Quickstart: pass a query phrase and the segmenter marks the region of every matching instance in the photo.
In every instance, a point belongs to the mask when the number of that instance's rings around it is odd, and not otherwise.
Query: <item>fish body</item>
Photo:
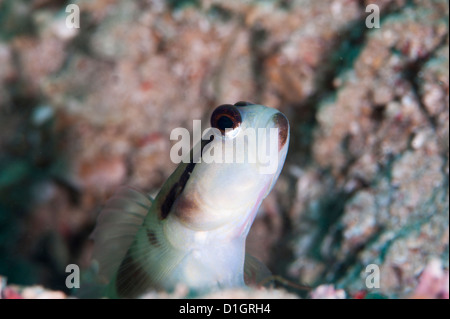
[[[261,203],[273,187],[283,166],[289,143],[289,125],[286,117],[275,109],[246,102],[239,102],[234,105],[222,105],[212,113],[211,122],[213,129],[210,138],[202,141],[201,147],[194,147],[185,163],[181,163],[166,182],[154,200],[136,190],[122,189],[110,200],[100,215],[94,234],[94,259],[99,263],[100,277],[107,284],[109,297],[135,298],[151,290],[171,291],[179,284],[186,285],[193,293],[205,293],[219,289],[244,286],[244,272],[256,267],[253,258],[245,254],[245,240]],[[225,152],[230,145],[223,142],[238,139],[248,128],[277,129],[278,135],[275,155],[276,169],[268,173],[261,173],[261,168],[268,163],[245,156],[244,161],[220,162],[202,162],[202,155],[215,149]],[[263,144],[268,145],[269,132],[255,141],[250,138],[244,139],[245,148],[240,151],[247,153],[256,151]]]

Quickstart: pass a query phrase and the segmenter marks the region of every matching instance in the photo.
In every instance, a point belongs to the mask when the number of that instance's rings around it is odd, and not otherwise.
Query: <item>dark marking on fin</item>
[[[149,229],[147,229],[147,237],[149,242],[151,246],[156,247],[160,247],[160,244],[157,237],[153,231]]]
[[[152,285],[152,280],[139,263],[134,260],[128,251],[127,255],[123,260],[119,268],[116,279],[116,290],[119,297],[124,298],[134,298],[138,297],[147,291]]]

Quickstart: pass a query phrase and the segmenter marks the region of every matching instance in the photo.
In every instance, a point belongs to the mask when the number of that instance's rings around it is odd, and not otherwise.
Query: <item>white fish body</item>
[[[278,128],[277,170],[270,174],[260,174],[261,161],[252,162],[246,159],[243,163],[207,163],[203,161],[196,163],[181,163],[163,186],[155,200],[133,189],[121,189],[110,201],[100,215],[94,234],[94,258],[100,266],[100,277],[108,286],[108,296],[113,297],[135,298],[151,290],[173,290],[177,284],[183,284],[196,294],[224,288],[244,286],[244,262],[246,271],[254,271],[257,266],[252,258],[245,254],[245,240],[260,205],[275,184],[284,163],[289,143],[289,125],[287,119],[275,109],[242,101],[233,105],[219,106],[212,115],[212,126],[221,130],[226,127],[231,127],[231,133],[218,132],[212,141],[204,142],[195,155],[192,151],[191,158],[198,158],[202,152],[217,146],[224,150],[223,140],[236,138],[247,128]],[[246,151],[253,149],[247,144]]]

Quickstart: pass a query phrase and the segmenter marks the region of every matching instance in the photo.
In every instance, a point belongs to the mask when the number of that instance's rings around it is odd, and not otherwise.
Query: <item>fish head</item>
[[[186,227],[199,231],[206,231],[226,226],[234,236],[246,236],[262,200],[269,194],[277,180],[284,164],[289,145],[290,133],[289,123],[286,117],[276,109],[246,102],[239,102],[234,105],[228,104],[217,107],[211,115],[211,128],[203,134],[203,147],[197,147],[197,151],[193,156],[198,159],[193,169],[182,193],[175,203],[174,208],[175,215]]]

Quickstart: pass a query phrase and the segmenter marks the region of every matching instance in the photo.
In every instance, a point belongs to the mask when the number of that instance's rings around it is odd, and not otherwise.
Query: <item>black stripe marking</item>
[[[164,219],[168,216],[175,201],[180,195],[183,191],[196,165],[196,164],[193,160],[193,150],[191,150],[191,156],[190,163],[188,164],[180,177],[179,181],[172,186],[161,206],[161,218]],[[211,140],[202,140],[201,144],[201,148],[200,157],[202,153],[204,148],[204,147],[214,140],[214,136],[211,136]]]
[[[162,204],[161,209],[161,215],[162,219],[166,219],[169,214],[174,202],[183,191],[186,184],[189,179],[191,174],[195,167],[196,163],[190,162],[186,167],[178,182],[173,185]]]

